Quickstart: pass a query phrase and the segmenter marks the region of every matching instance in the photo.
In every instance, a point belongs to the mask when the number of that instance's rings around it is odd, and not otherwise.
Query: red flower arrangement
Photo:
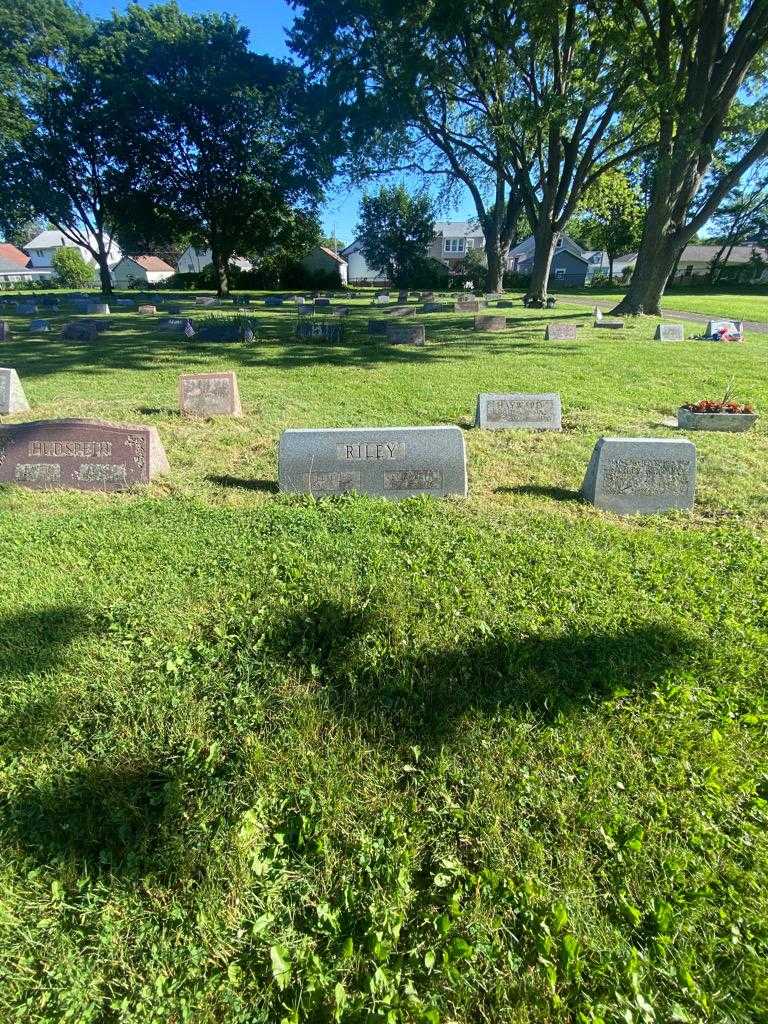
[[[752,414],[754,411],[752,406],[748,404],[740,404],[730,401],[722,400],[718,401],[708,400],[704,399],[696,403],[685,403],[682,408],[695,413],[711,413]]]

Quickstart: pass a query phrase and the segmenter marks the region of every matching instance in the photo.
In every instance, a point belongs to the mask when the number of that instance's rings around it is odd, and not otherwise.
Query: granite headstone
[[[556,393],[480,393],[477,400],[475,424],[478,428],[491,430],[512,429],[561,430],[561,402],[560,395]]]
[[[180,410],[185,415],[206,417],[222,415],[241,416],[242,410],[236,374],[230,371],[181,375],[179,384]]]
[[[328,495],[354,492],[397,499],[423,494],[439,496],[468,494],[465,444],[462,430],[454,425],[428,427],[383,427],[285,430],[281,436],[279,450],[279,487],[281,491]]]
[[[424,325],[414,324],[392,323],[388,323],[386,331],[386,339],[389,344],[398,345],[407,345],[424,346],[426,342]]]
[[[598,440],[591,457],[581,491],[583,497],[598,507],[619,514],[652,513],[674,508],[689,509],[694,503],[696,472],[696,450],[692,442],[683,439],[613,438],[602,437]]]
[[[573,340],[577,338],[577,328],[575,324],[555,323],[549,323],[546,328],[545,337],[546,340]]]
[[[474,332],[501,332],[506,331],[507,327],[506,317],[497,315],[483,315],[474,317]]]
[[[36,332],[47,333],[50,329],[48,321],[44,319],[36,319],[30,322],[29,331]]]
[[[682,324],[660,323],[656,327],[655,340],[672,341],[684,341],[684,330]]]
[[[0,415],[11,415],[26,412],[30,410],[25,394],[16,370],[11,368],[0,368]]]

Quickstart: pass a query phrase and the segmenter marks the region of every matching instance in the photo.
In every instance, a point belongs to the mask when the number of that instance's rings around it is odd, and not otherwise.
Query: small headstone
[[[36,332],[46,333],[50,330],[48,321],[44,319],[35,319],[30,324],[29,331]]]
[[[206,307],[215,305],[217,300],[213,297],[207,296],[197,296],[195,300],[195,304],[200,306],[204,306]]]
[[[110,312],[110,308],[108,304],[99,302],[90,302],[86,309],[87,314],[92,315],[108,315]]]
[[[10,326],[8,322],[0,319],[0,341],[6,341],[10,336]]]
[[[105,331],[111,326],[111,322],[103,320],[99,321],[82,320],[80,321],[75,321],[65,325],[62,332],[62,337],[69,340],[73,340],[92,341],[101,333]]]
[[[296,323],[296,330],[295,334],[296,338],[325,340],[338,343],[343,340],[344,324],[337,321],[306,319],[299,319]]]
[[[157,309],[155,305],[140,305],[137,310],[138,314],[145,315],[154,315],[157,313]]]
[[[297,312],[298,316],[302,316],[311,315],[314,313],[315,309],[314,305],[308,304],[301,304],[297,306]]]
[[[283,302],[283,297],[281,296],[270,295],[265,297],[264,302],[265,307],[277,307],[282,306]]]
[[[230,371],[195,374],[185,374],[180,377],[179,391],[181,412],[186,415],[207,417],[220,415],[241,416],[242,411],[236,374]]]
[[[682,324],[661,323],[656,327],[655,340],[672,341],[684,341],[684,332]]]
[[[651,513],[674,508],[691,508],[694,503],[696,472],[696,448],[690,441],[681,439],[611,438],[602,437],[598,441],[592,454],[581,491],[584,498],[598,507],[618,514]]]
[[[743,321],[723,320],[708,321],[705,337],[713,340],[732,341],[739,341],[743,339]]]
[[[147,484],[155,475],[169,471],[168,462],[156,428],[76,419],[37,421],[0,427],[0,449],[5,454],[0,466],[0,483],[12,483],[34,489],[67,488],[102,491],[122,490],[136,484]]]
[[[484,315],[480,316],[476,316],[474,320],[474,331],[479,332],[501,332],[506,331],[507,327],[506,317],[494,315]]]
[[[9,415],[27,412],[30,408],[16,370],[11,368],[0,368],[0,415]],[[2,463],[3,450],[0,446],[0,466]]]
[[[398,345],[407,345],[424,346],[426,342],[424,325],[416,324],[388,323],[386,331],[386,339],[389,344]]]
[[[326,297],[316,297],[314,305],[315,303],[316,308],[323,307],[329,307],[331,304],[331,300]]]
[[[594,321],[594,328],[615,329],[622,329],[624,326],[624,320],[607,320],[603,318]]]
[[[455,302],[454,307],[454,312],[469,312],[478,313],[485,304],[481,300],[473,299],[460,299]]]
[[[561,430],[561,399],[558,393],[480,393],[477,400],[475,424],[478,428],[491,430],[514,429]]]
[[[318,496],[351,492],[398,499],[424,494],[438,496],[467,495],[466,455],[463,431],[455,426],[389,428],[289,429],[281,434],[279,450],[279,487],[282,492],[308,493]]]
[[[436,312],[441,313],[451,312],[455,309],[452,303],[428,301],[422,306],[421,311],[425,313],[432,313]]]
[[[404,305],[396,305],[388,308],[386,312],[390,318],[398,318],[407,317],[413,315],[416,307]]]
[[[390,301],[390,297],[388,293],[380,293],[375,296],[374,304],[382,305],[387,305]]]
[[[385,336],[386,334],[389,321],[385,319],[368,319],[368,335],[373,336]]]
[[[549,323],[546,328],[545,337],[546,340],[573,340],[577,338],[577,328],[575,324],[555,323]]]

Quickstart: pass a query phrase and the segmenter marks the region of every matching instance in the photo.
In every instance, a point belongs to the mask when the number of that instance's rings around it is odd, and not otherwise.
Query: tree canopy
[[[377,195],[363,196],[357,233],[366,262],[374,269],[386,271],[388,278],[395,284],[407,284],[411,269],[424,260],[427,249],[434,235],[434,219],[431,200],[423,193],[411,196],[403,186],[382,187]]]

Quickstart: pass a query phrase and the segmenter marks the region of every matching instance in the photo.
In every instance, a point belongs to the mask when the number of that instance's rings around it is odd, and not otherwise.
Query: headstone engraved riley
[[[123,425],[91,420],[61,419],[0,426],[0,483],[13,483],[33,489],[67,488],[89,491],[111,491],[122,490],[136,484],[145,484],[156,475],[169,471],[169,467],[156,427]]]
[[[655,339],[665,341],[684,341],[684,331],[683,324],[661,323],[656,327]]]
[[[10,415],[29,411],[30,408],[16,370],[11,368],[0,368],[0,415]]]
[[[577,337],[577,328],[575,324],[553,323],[549,323],[546,329],[545,336],[545,340],[575,340]]]
[[[467,496],[466,454],[463,432],[456,426],[437,427],[301,429],[285,430],[281,436],[279,451],[279,486],[281,491],[313,494],[317,496],[346,493],[351,491],[395,499],[405,498],[421,494]]]
[[[688,509],[694,505],[696,470],[696,448],[690,441],[682,439],[610,438],[599,438],[592,455],[582,487],[582,497],[598,507],[620,515],[658,512],[673,508]]]
[[[475,424],[478,428],[491,430],[512,429],[561,430],[561,399],[558,393],[480,393],[477,400]]]
[[[180,406],[181,412],[186,415],[206,417],[219,415],[242,416],[242,410],[236,374],[232,371],[181,375],[179,384]]]

